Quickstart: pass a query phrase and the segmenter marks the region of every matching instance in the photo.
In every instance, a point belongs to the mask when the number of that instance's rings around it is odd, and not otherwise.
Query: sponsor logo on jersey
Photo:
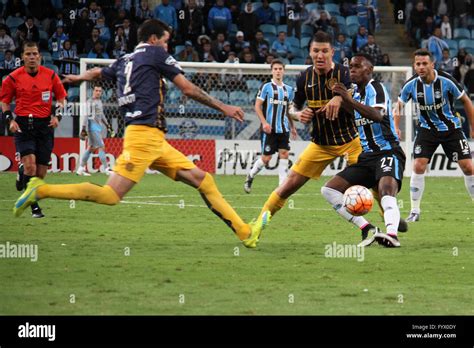
[[[414,152],[416,153],[414,154],[420,154],[422,151],[422,149],[421,145],[417,145],[415,148]]]
[[[375,122],[372,120],[364,118],[359,118],[361,119],[356,119],[355,122],[357,127],[373,124]]]
[[[287,106],[287,101],[285,101],[277,100],[273,98],[269,98],[269,102],[270,104],[279,105]]]
[[[442,109],[446,102],[444,99],[441,103],[426,105],[419,105],[419,109],[425,111],[430,111],[435,110]]]

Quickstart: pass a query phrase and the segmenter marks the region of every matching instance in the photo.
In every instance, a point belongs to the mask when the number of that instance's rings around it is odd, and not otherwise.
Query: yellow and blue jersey
[[[290,104],[294,98],[294,89],[290,86],[286,84],[278,85],[272,80],[261,85],[257,94],[257,98],[263,101],[263,112],[267,122],[272,126],[272,133],[286,133],[290,132],[290,129],[288,121],[288,109]]]
[[[449,74],[443,71],[435,70],[435,79],[429,84],[425,84],[418,75],[412,76],[403,86],[399,96],[400,102],[407,103],[411,98],[418,104],[420,125],[423,128],[438,131],[447,131],[460,128],[462,127],[460,119],[455,114],[453,106],[454,98],[459,99],[463,96],[465,92],[459,83]]]
[[[381,108],[383,111],[383,118],[381,122],[377,122],[363,117],[358,111],[354,110],[355,118],[355,123],[358,129],[361,144],[364,152],[375,152],[389,150],[399,147],[399,140],[395,130],[394,121],[391,109],[391,102],[386,89],[381,83],[371,79],[367,84],[364,89],[359,91],[357,87],[355,87],[353,99],[365,105],[376,108]]]

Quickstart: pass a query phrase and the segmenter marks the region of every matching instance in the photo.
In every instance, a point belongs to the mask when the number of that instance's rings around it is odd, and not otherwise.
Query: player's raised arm
[[[102,68],[98,68],[96,67],[97,68],[90,69],[79,75],[74,75],[70,74],[68,75],[64,75],[64,79],[62,80],[63,84],[69,83],[67,84],[72,84],[79,83],[85,81],[92,81],[97,80],[102,78]]]
[[[185,78],[182,74],[179,74],[174,77],[173,82],[186,96],[191,98],[199,102],[216,110],[223,112],[225,116],[231,117],[243,122],[244,114],[243,110],[239,107],[228,105],[214,98]]]

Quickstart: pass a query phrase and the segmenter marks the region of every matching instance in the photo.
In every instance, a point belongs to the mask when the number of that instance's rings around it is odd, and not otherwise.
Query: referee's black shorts
[[[21,129],[21,133],[17,131],[14,135],[16,151],[19,152],[21,157],[33,154],[36,156],[36,163],[42,165],[49,165],[51,155],[54,145],[54,129],[49,126],[50,121],[50,117],[42,118],[33,118],[31,123],[28,117],[20,116],[15,119]]]

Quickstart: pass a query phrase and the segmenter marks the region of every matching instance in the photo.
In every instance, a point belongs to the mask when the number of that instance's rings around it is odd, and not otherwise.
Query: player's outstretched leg
[[[13,211],[15,216],[18,217],[22,214],[27,207],[36,203],[41,199],[50,198],[73,200],[91,201],[101,204],[114,205],[120,202],[120,198],[111,186],[107,184],[103,186],[87,183],[60,185],[49,185],[39,178],[35,177],[30,180],[25,191],[16,202]],[[114,178],[118,178],[118,174],[111,177]]]
[[[384,217],[384,212],[382,208],[378,191],[374,189],[372,189],[372,192],[375,200],[378,202],[379,206],[379,213],[382,218]],[[401,217],[399,223],[398,228],[398,232],[407,232],[408,230],[408,225],[406,220],[402,218]]]

